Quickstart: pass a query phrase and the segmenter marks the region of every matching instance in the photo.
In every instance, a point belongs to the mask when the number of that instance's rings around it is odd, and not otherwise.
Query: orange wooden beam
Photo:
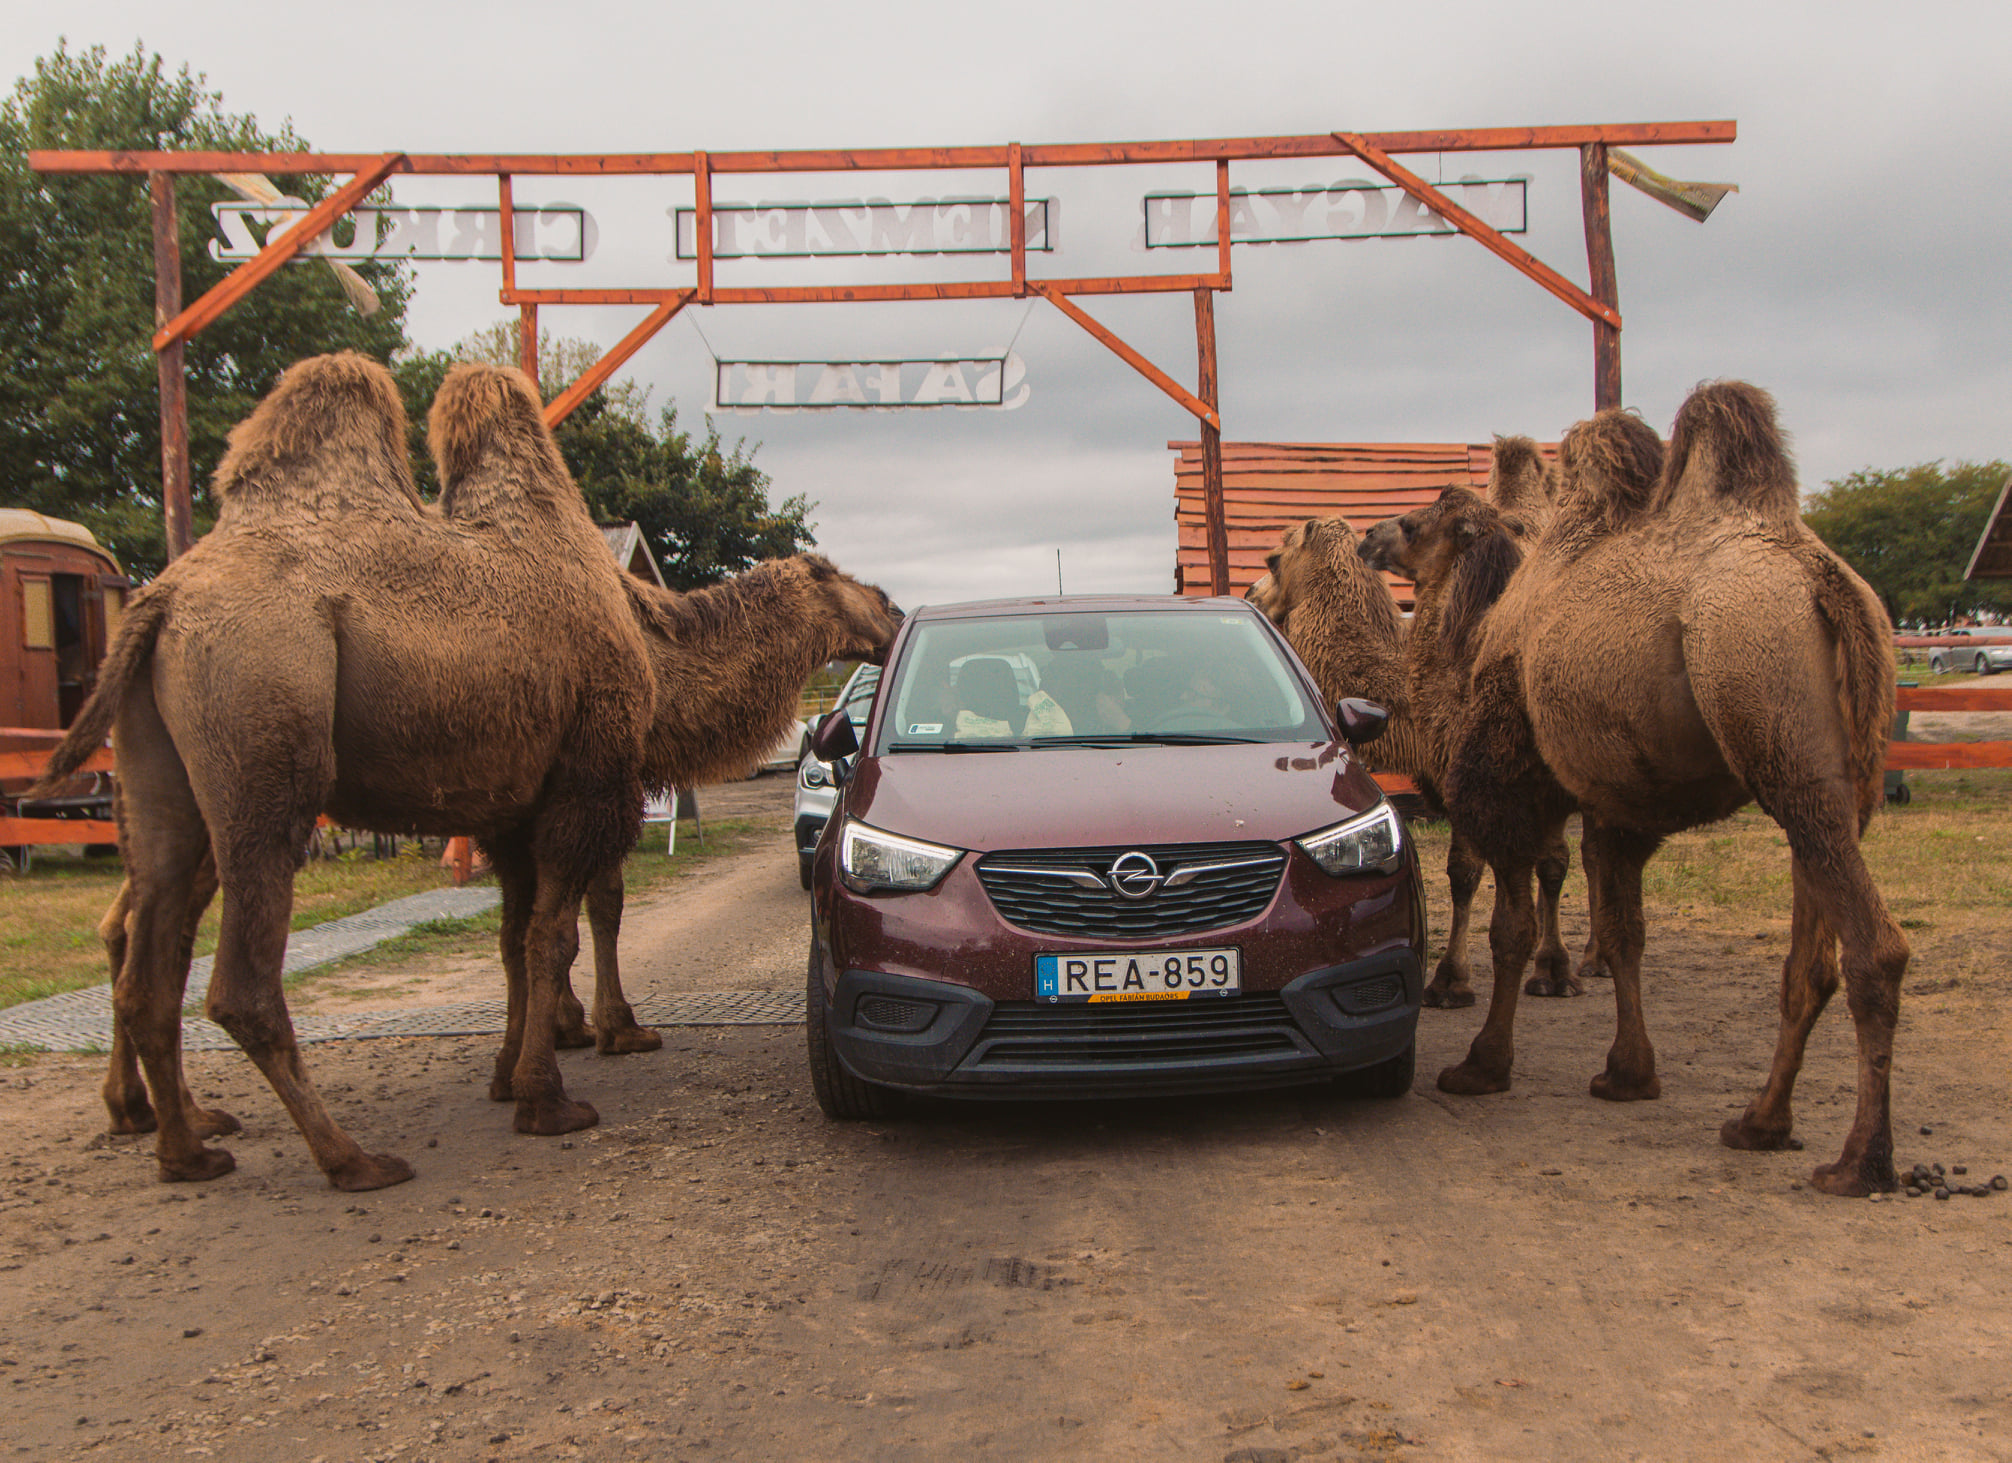
[[[670,299],[660,302],[642,322],[591,366],[582,376],[545,407],[544,415],[547,426],[556,426],[630,358],[693,298],[695,291],[687,290]]]
[[[1575,148],[1591,144],[1626,147],[1731,143],[1738,137],[1735,120],[1417,131],[1360,134],[1387,154]],[[377,154],[93,151],[30,150],[30,168],[46,173],[354,172],[374,165]],[[1022,150],[1025,167],[1229,161],[1343,155],[1346,151],[1330,133],[1311,135],[1180,141],[1025,146]],[[712,171],[739,173],[923,170],[945,168],[1002,168],[1009,165],[1009,146],[724,152],[711,154]],[[418,174],[668,174],[694,171],[693,153],[612,154],[406,154],[402,170]]]
[[[0,751],[0,779],[10,780],[40,777],[49,762],[50,751]],[[113,753],[108,747],[94,752],[77,769],[78,774],[114,771]]]
[[[1336,133],[1337,138],[1363,160],[1453,225],[1590,319],[1620,329],[1623,323],[1619,312],[1595,298],[1397,162],[1366,138],[1355,134]]]
[[[1897,709],[1912,711],[2012,711],[2012,686],[1989,686],[1974,683],[1945,687],[1901,687],[1897,689]]]
[[[226,312],[376,188],[405,161],[402,154],[382,155],[345,185],[308,211],[302,221],[265,247],[155,333],[151,344],[157,353],[178,341],[185,341]]]
[[[1220,418],[1213,408],[1178,383],[1074,303],[1054,283],[1046,281],[1030,281],[1030,289],[1048,300],[1205,424],[1220,431]]]
[[[710,305],[747,304],[874,302],[1012,298],[1016,287],[1010,280],[886,285],[714,288]],[[1195,288],[1226,288],[1226,282],[1221,275],[1152,275],[1028,281],[1028,290],[1046,289],[1070,295],[1095,295],[1191,292]],[[653,304],[692,293],[689,287],[649,289],[591,288],[521,289],[500,294],[501,303],[559,305]]]
[[[118,840],[117,824],[108,821],[13,817],[0,815],[0,846],[76,844],[116,844]]]
[[[1885,765],[1887,769],[1935,770],[2012,767],[2012,741],[1937,744],[1933,743],[1889,742]]]

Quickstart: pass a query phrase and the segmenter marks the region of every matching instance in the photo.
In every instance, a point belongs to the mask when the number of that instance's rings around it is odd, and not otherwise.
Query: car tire
[[[805,1029],[809,1067],[814,1096],[824,1114],[835,1121],[890,1117],[900,1110],[900,1093],[859,1079],[845,1069],[832,1044],[827,1027],[828,1006],[820,973],[817,942],[814,933],[807,968]]]
[[[1992,668],[1987,654],[1981,652],[1975,657],[1974,670],[1977,675],[1984,676],[1992,674]]]
[[[1939,654],[1930,656],[1929,668],[1932,673],[1939,674],[1945,673],[1947,667],[1944,657]]]
[[[1417,1050],[1415,1037],[1402,1052],[1377,1064],[1341,1075],[1334,1080],[1337,1088],[1344,1096],[1380,1100],[1392,1099],[1408,1095],[1414,1084]]]

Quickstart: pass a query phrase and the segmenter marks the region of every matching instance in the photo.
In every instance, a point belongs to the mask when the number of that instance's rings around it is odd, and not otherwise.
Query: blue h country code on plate
[[[1052,1003],[1071,1002],[1105,1003],[1176,1000],[1226,996],[1240,994],[1240,951],[1232,948],[1110,954],[1105,952],[1043,954],[1036,957],[1036,1000]]]

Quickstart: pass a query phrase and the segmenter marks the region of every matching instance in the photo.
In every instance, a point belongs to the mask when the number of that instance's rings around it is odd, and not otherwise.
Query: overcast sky
[[[205,74],[228,106],[332,151],[618,152],[1081,142],[1734,118],[1734,145],[1640,150],[1663,173],[1741,185],[1703,227],[1616,183],[1612,192],[1627,400],[1661,430],[1698,380],[1733,375],[1770,388],[1796,443],[1805,489],[1860,468],[2012,456],[2012,370],[2006,295],[2012,250],[2012,10],[2002,4],[1446,3],[934,3],[619,5],[598,0],[225,5],[203,0],[56,0],[0,30],[7,75],[20,76],[61,37],[124,54],[136,40]],[[721,415],[723,433],[748,439],[780,495],[807,494],[823,548],[905,604],[1053,590],[1059,548],[1069,591],[1170,589],[1173,557],[1171,441],[1197,435],[1188,414],[1048,304],[1008,302],[687,310],[629,368],[695,427],[711,402],[714,357],[812,359],[1018,354],[1030,391],[1019,410]],[[1237,248],[1234,290],[1216,301],[1226,439],[1483,441],[1495,431],[1553,437],[1592,407],[1591,325],[1469,240],[1406,239]],[[1146,191],[1213,188],[1212,168],[1030,173],[1029,194],[1060,200],[1060,250],[1032,267],[1056,275],[1205,269],[1211,256],[1132,249]],[[524,179],[518,198],[585,204],[602,227],[592,262],[527,271],[527,284],[688,285],[694,267],[670,261],[669,207],[690,201],[689,181]],[[1408,157],[1427,178],[1528,176],[1528,248],[1578,283],[1586,278],[1575,153]],[[494,264],[424,264],[409,325],[420,345],[441,347],[502,316]],[[717,201],[1004,194],[1004,175],[717,180]],[[1176,294],[1086,302],[1089,309],[1183,384],[1195,383],[1193,306]],[[1340,158],[1232,170],[1237,187],[1311,186],[1368,174]],[[545,310],[552,331],[612,344],[644,313],[639,306]],[[400,201],[493,203],[489,185],[401,179]],[[720,283],[799,282],[806,266],[751,260],[721,268]],[[908,278],[975,277],[970,261],[908,259]],[[885,277],[888,265],[851,263],[854,278]]]

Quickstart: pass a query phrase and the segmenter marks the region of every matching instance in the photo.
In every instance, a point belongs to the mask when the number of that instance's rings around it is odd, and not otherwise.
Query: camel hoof
[[[1720,1139],[1723,1146],[1740,1151],[1778,1151],[1788,1147],[1792,1129],[1786,1125],[1777,1129],[1751,1124],[1745,1116],[1728,1120],[1722,1125]]]
[[[1485,1095],[1509,1090],[1511,1084],[1508,1073],[1494,1073],[1469,1060],[1442,1070],[1437,1079],[1438,1089],[1456,1095]]]
[[[1595,1076],[1590,1083],[1591,1095],[1603,1100],[1616,1102],[1654,1100],[1660,1097],[1660,1080],[1652,1074],[1645,1079],[1628,1078],[1609,1070]]]
[[[150,1105],[143,1104],[136,1108],[109,1108],[110,1119],[107,1130],[110,1135],[125,1136],[155,1132],[158,1126],[156,1114]]]
[[[328,1182],[332,1188],[349,1192],[360,1192],[388,1187],[411,1180],[415,1173],[409,1164],[393,1155],[383,1154],[362,1154],[355,1159],[328,1171]]]
[[[1556,975],[1537,974],[1532,976],[1523,988],[1525,994],[1538,997],[1578,997],[1585,993],[1584,987],[1576,977],[1570,974]]]
[[[1862,1166],[1841,1161],[1817,1167],[1810,1178],[1812,1187],[1826,1194],[1842,1197],[1862,1198],[1873,1192],[1891,1192],[1899,1186],[1890,1164],[1886,1165],[1884,1174],[1867,1173]]]
[[[203,1182],[223,1176],[235,1169],[235,1159],[229,1151],[221,1148],[198,1148],[190,1158],[173,1160],[157,1158],[159,1176],[162,1182]]]
[[[598,1112],[592,1105],[560,1097],[551,1097],[542,1102],[527,1100],[518,1102],[514,1125],[517,1133],[540,1136],[556,1136],[591,1127],[599,1122]]]
[[[500,1074],[493,1077],[489,1087],[488,1095],[490,1101],[499,1103],[513,1101],[515,1096],[510,1076]]]
[[[1585,961],[1578,969],[1576,977],[1582,981],[1588,979],[1613,980],[1612,971],[1602,959],[1596,958]]]
[[[600,1055],[632,1054],[659,1050],[663,1044],[662,1035],[651,1029],[637,1025],[624,1028],[601,1030],[596,1044]]]
[[[1428,985],[1423,992],[1423,1004],[1428,1007],[1450,1009],[1469,1007],[1475,1004],[1476,997],[1471,987],[1461,986],[1439,987]]]
[[[574,1027],[555,1029],[554,1044],[557,1049],[580,1049],[595,1046],[597,1041],[597,1034],[591,1026],[582,1024]]]
[[[243,1124],[230,1113],[219,1110],[195,1108],[188,1115],[189,1125],[198,1138],[207,1139],[229,1136],[242,1131]]]

